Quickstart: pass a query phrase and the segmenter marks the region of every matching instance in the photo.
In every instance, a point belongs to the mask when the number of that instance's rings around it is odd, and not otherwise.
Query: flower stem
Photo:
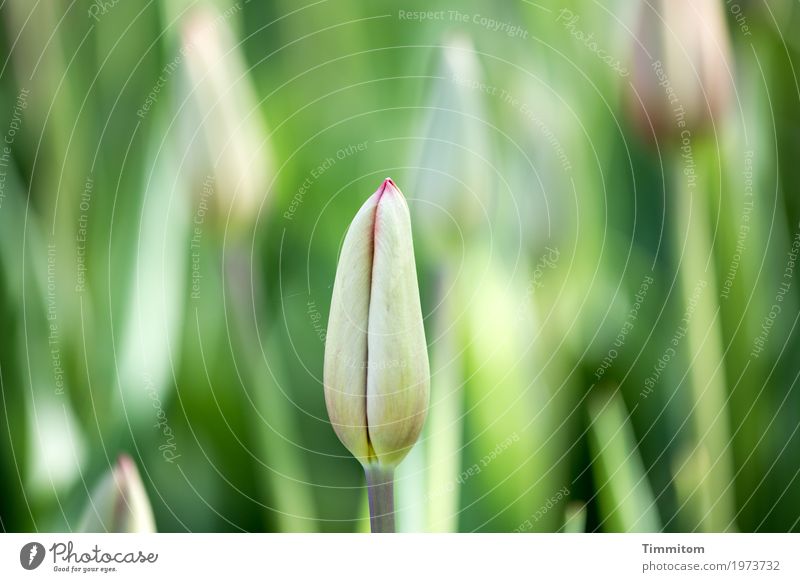
[[[372,533],[395,533],[394,498],[393,486],[394,482],[394,468],[386,468],[375,465],[364,466],[367,483],[370,517],[370,524]]]

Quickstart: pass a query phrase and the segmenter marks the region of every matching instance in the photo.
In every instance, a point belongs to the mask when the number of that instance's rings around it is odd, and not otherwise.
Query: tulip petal
[[[373,250],[373,233],[377,203],[381,193],[380,189],[363,204],[350,226],[344,240],[335,279],[325,347],[324,376],[325,397],[328,413],[334,430],[348,450],[362,463],[368,462],[371,456],[368,442],[366,405],[367,365],[367,338]]]
[[[429,396],[429,368],[414,256],[409,211],[401,192],[388,178],[383,185],[376,212],[374,231],[374,255],[372,263],[372,280],[369,311],[367,399],[367,413],[370,443],[379,462],[385,465],[395,465],[402,459],[417,440],[425,418]]]

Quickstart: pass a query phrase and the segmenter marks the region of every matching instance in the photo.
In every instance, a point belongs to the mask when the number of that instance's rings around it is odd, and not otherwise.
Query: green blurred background
[[[680,2],[685,16],[642,2],[366,2],[344,1],[7,1],[1,4],[0,149],[0,528],[5,531],[72,531],[92,489],[120,453],[128,451],[140,469],[160,531],[366,531],[368,524],[363,472],[337,439],[327,419],[321,384],[325,331],[339,246],[353,214],[388,175],[409,198],[432,373],[431,407],[423,435],[397,475],[398,529],[407,531],[800,531],[800,417],[797,252],[800,247],[800,93],[796,68],[800,6],[797,1]],[[662,105],[671,87],[688,115],[684,126]]]

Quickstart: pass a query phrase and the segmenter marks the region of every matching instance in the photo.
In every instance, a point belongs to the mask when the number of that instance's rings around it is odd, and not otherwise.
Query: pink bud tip
[[[390,177],[387,177],[383,182],[379,188],[377,192],[378,200],[386,193],[396,191],[398,190],[396,185]]]

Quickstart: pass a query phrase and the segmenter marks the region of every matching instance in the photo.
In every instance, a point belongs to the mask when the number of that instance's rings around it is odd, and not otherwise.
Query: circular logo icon
[[[37,542],[29,542],[23,546],[20,552],[20,562],[23,568],[27,570],[32,570],[41,565],[45,557],[45,549],[43,545]]]

